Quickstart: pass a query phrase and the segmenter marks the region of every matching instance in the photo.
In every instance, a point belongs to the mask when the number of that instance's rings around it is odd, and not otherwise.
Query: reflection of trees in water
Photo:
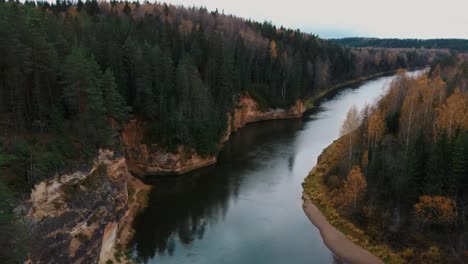
[[[218,164],[197,171],[185,176],[159,179],[154,182],[155,187],[149,196],[149,206],[135,218],[135,248],[140,261],[145,262],[156,255],[173,255],[176,249],[177,241],[184,246],[188,246],[195,240],[203,238],[207,226],[225,218],[230,198],[236,200],[244,182],[242,175],[249,170],[253,170],[258,166],[248,154],[254,146],[258,146],[281,139],[290,139],[301,126],[301,120],[288,120],[286,121],[274,121],[267,124],[253,124],[246,127],[239,133],[234,134],[231,139],[225,146],[220,154]],[[290,157],[288,162],[293,163],[294,157]]]
[[[149,197],[149,207],[140,214],[135,221],[135,234],[136,248],[139,256],[145,260],[152,257],[156,254],[162,255],[167,254],[172,255],[175,250],[176,240],[179,240],[182,245],[189,245],[195,240],[203,237],[207,224],[217,222],[219,217],[225,215],[226,211],[229,194],[229,187],[222,187],[230,185],[227,177],[217,177],[217,175],[210,175],[216,183],[217,188],[210,188],[211,183],[207,183],[205,178],[200,175],[194,175],[187,179],[180,178],[173,180],[169,180],[158,182]]]

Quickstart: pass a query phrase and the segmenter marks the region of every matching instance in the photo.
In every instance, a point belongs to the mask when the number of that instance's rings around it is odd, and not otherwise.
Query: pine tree
[[[63,68],[64,99],[72,115],[76,122],[80,136],[80,140],[83,147],[95,147],[107,145],[110,139],[109,129],[105,119],[106,109],[104,105],[100,79],[101,75],[99,67],[93,58],[87,58],[83,50],[75,47],[67,58]]]
[[[461,187],[457,184],[461,184],[465,186],[468,182],[468,162],[467,164],[468,157],[466,156],[468,144],[468,133],[464,131],[459,131],[455,139],[452,143],[451,163],[451,167],[450,174],[452,184],[457,185],[457,188]]]
[[[91,58],[89,61],[88,65],[92,79],[88,86],[86,86],[86,104],[84,113],[83,113],[86,124],[86,129],[87,141],[90,141],[96,148],[109,145],[110,143],[110,128],[106,121],[106,109],[103,101],[103,97],[100,80],[100,69],[96,62]]]
[[[406,194],[412,199],[415,199],[423,193],[424,185],[426,181],[425,172],[426,155],[425,144],[424,138],[422,133],[419,134],[415,141],[410,145],[407,160],[407,174],[406,178],[407,184],[408,189],[412,190],[416,193],[410,193]]]
[[[189,70],[190,65],[191,61],[188,57],[184,57],[179,63],[176,70],[175,94],[177,99],[175,107],[175,116],[176,124],[175,128],[176,134],[176,140],[180,142],[185,142],[191,145],[193,142],[190,132],[189,127],[190,121],[189,117],[193,110],[192,103],[190,99],[190,88],[191,82]]]
[[[125,1],[125,5],[123,10],[124,14],[129,15],[130,15],[131,11],[131,9],[129,5],[128,1]]]
[[[432,145],[429,157],[427,160],[426,170],[427,180],[425,186],[426,193],[434,194],[438,195],[442,194],[446,191],[448,186],[447,181],[449,179],[448,175],[450,171],[451,158],[450,147],[448,137],[446,133],[441,133],[443,134],[439,135],[434,145]]]
[[[81,11],[84,7],[84,2],[83,4],[82,0],[78,0],[77,5],[77,11],[80,12],[81,12]]]
[[[26,254],[25,246],[26,246],[24,233],[16,219],[13,211],[14,207],[13,208],[14,203],[13,196],[3,179],[0,179],[0,250],[0,263],[19,263],[23,261]]]
[[[106,114],[112,117],[121,122],[126,120],[128,118],[129,108],[125,106],[125,102],[123,98],[119,93],[116,86],[114,76],[111,70],[107,68],[101,77],[101,84],[103,95],[104,105],[106,110]]]

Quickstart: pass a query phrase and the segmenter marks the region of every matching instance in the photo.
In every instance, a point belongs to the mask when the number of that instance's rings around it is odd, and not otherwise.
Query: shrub
[[[425,251],[421,254],[421,263],[425,263],[429,264],[434,263],[441,263],[441,257],[439,249],[437,246],[431,246]]]
[[[337,189],[341,188],[342,182],[342,181],[338,176],[334,175],[333,175],[329,177],[328,176],[327,183],[327,187],[330,189]]]
[[[421,196],[419,199],[419,203],[414,204],[414,213],[416,217],[418,222],[422,224],[448,224],[452,223],[457,219],[455,202],[449,197],[437,196]]]

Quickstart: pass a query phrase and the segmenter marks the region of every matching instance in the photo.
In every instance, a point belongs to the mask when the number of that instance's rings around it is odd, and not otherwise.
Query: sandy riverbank
[[[319,230],[325,244],[338,258],[346,263],[355,264],[370,264],[383,263],[380,259],[368,251],[357,245],[350,240],[342,233],[330,224],[328,222],[324,216],[316,206],[312,202],[308,196],[304,193],[303,198],[303,208],[306,215],[309,219]]]

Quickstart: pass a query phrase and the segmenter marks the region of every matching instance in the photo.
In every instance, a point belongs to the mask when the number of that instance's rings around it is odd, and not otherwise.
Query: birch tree
[[[345,197],[352,199],[354,209],[356,209],[357,203],[357,201],[363,197],[366,191],[367,187],[367,183],[365,178],[361,171],[361,168],[358,166],[353,166],[347,177],[346,182],[345,180],[344,187]]]
[[[453,136],[457,128],[462,128],[468,130],[468,94],[463,94],[459,88],[457,88],[452,95],[447,98],[444,104],[437,108],[437,115],[436,124],[439,130],[445,130],[450,140]]]
[[[349,110],[347,114],[346,118],[341,128],[340,135],[342,136],[346,136],[348,137],[349,149],[349,156],[348,156],[350,163],[352,156],[353,148],[352,143],[353,145],[353,132],[358,128],[360,123],[360,119],[357,108],[354,104]]]

